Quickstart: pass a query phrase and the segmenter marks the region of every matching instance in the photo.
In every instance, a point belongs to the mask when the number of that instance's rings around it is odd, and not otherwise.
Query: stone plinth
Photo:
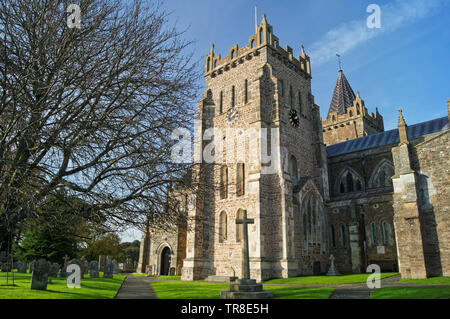
[[[225,290],[221,291],[221,299],[269,299],[273,297],[272,291],[268,290],[263,290],[263,284],[257,284],[255,279],[241,279],[236,283],[230,284],[230,290]]]

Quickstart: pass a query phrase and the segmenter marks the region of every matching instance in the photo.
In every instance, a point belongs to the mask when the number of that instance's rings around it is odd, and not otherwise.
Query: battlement
[[[209,76],[214,77],[223,73],[245,62],[260,54],[260,50],[264,47],[271,47],[271,54],[281,60],[291,68],[307,77],[311,78],[311,72],[310,57],[305,53],[303,45],[301,48],[301,55],[294,59],[292,48],[286,45],[285,49],[279,46],[279,39],[273,33],[273,27],[268,23],[264,13],[261,24],[257,28],[257,32],[249,37],[248,45],[240,49],[237,44],[230,47],[228,56],[222,58],[220,54],[216,56],[214,52],[214,43],[210,51],[205,57],[205,77]]]
[[[376,115],[372,112],[369,113],[364,101],[360,97],[359,92],[357,92],[357,95],[353,102],[353,104],[351,107],[347,107],[346,113],[342,114],[338,114],[338,112],[330,112],[329,117],[325,120],[322,121],[323,131],[330,130],[334,128],[338,128],[340,126],[349,125],[351,120],[354,120],[358,118],[364,118],[370,122],[377,127],[381,127],[384,129],[383,119],[382,115],[378,112],[378,108],[376,108]]]

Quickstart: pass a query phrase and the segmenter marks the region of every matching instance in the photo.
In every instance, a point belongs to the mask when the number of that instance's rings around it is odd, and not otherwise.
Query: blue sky
[[[198,68],[203,68],[204,55],[210,51],[211,43],[215,43],[215,53],[225,56],[231,46],[237,43],[241,47],[247,45],[249,36],[254,33],[254,5],[258,7],[258,25],[264,12],[268,21],[273,27],[275,35],[279,37],[281,47],[288,45],[294,49],[294,56],[299,56],[301,43],[311,58],[312,72],[312,93],[325,119],[337,77],[338,65],[335,53],[340,52],[344,72],[354,91],[359,92],[370,112],[375,112],[375,106],[383,116],[386,131],[397,127],[398,109],[402,108],[407,124],[413,124],[447,115],[446,99],[450,97],[450,0],[357,0],[298,0],[294,1],[270,0],[247,1],[241,0],[165,0],[164,7],[171,12],[170,21],[180,28],[188,28],[185,38],[196,41],[194,48],[195,59],[201,61]],[[369,4],[378,4],[381,9],[381,29],[370,29],[366,28],[366,20],[369,15],[366,11]],[[122,239],[140,239],[140,233],[135,231]]]

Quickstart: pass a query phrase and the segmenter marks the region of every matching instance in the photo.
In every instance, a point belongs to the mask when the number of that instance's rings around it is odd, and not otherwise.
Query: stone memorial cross
[[[243,218],[241,219],[236,219],[236,224],[242,224],[243,226],[243,232],[242,253],[242,279],[250,279],[250,267],[249,258],[248,237],[248,231],[247,226],[248,224],[252,224],[254,223],[254,219],[248,219],[247,216],[247,212],[245,209],[243,212]]]

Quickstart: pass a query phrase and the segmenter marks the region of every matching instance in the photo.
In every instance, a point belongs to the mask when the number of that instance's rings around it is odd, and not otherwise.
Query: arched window
[[[331,225],[331,241],[332,247],[336,247],[335,234],[335,230],[334,225]]]
[[[223,112],[223,91],[221,91],[220,94],[219,113],[222,114]]]
[[[383,159],[377,166],[374,170],[372,175],[370,179],[369,180],[369,186],[372,188],[378,188],[391,187],[393,186],[392,179],[393,174],[394,176],[395,171],[393,165],[387,160]]]
[[[298,170],[297,161],[295,157],[296,156],[291,155],[289,163],[289,172],[293,183],[296,183],[298,180]]]
[[[354,191],[353,182],[353,177],[351,173],[349,171],[346,176],[346,186],[347,192],[352,192]]]
[[[345,186],[343,182],[341,182],[340,185],[340,193],[345,193]]]
[[[362,185],[360,180],[357,180],[356,185],[356,189],[357,191],[361,191],[362,189]]]
[[[233,84],[231,94],[231,107],[234,107],[235,105],[235,87]]]
[[[211,71],[210,70],[211,59],[208,57],[207,60],[207,72]]]
[[[235,56],[235,50],[232,50],[231,53],[231,58],[232,60]]]
[[[372,244],[373,246],[377,246],[378,245],[377,230],[376,224],[373,221],[370,225],[371,234]]]
[[[335,122],[336,120],[336,118],[333,114],[332,119],[332,121]]]
[[[349,112],[350,117],[354,116],[353,115],[353,113],[351,109]]]
[[[264,42],[263,34],[263,30],[262,26],[259,30],[259,36],[260,44],[263,44]]]
[[[254,48],[255,46],[255,42],[254,38],[251,42],[251,48]]]
[[[218,62],[216,59],[214,62],[214,68],[217,68]]]
[[[299,114],[303,114],[302,111],[303,113],[302,106],[302,100],[301,93],[299,90],[298,95],[298,100],[299,110]]]
[[[385,221],[383,221],[381,225],[382,226],[383,244],[387,246],[391,245],[390,244],[390,228],[389,224]]]
[[[244,163],[239,163],[237,164],[236,181],[236,195],[239,196],[243,196],[245,193],[245,167]]]
[[[303,230],[304,240],[306,243],[307,239],[307,227],[308,229],[307,221],[307,217],[306,212],[303,212]]]
[[[357,115],[361,114],[360,113],[360,106],[358,102],[356,106]]]
[[[248,80],[246,79],[244,83],[244,104],[247,104],[248,102]]]
[[[289,94],[290,103],[290,107],[293,108],[293,96],[294,98],[293,92],[292,85],[290,85]]]
[[[228,170],[227,166],[223,165],[220,170],[220,199],[224,199],[228,197]]]
[[[227,215],[225,211],[223,211],[220,213],[219,220],[219,242],[221,242],[221,243],[227,240]]]
[[[345,225],[341,225],[341,245],[342,247],[346,247],[347,238],[346,237],[346,230]]]
[[[243,237],[243,224],[236,224],[236,240],[237,242],[241,242],[241,240]],[[236,216],[236,219],[242,219],[243,217],[243,210],[241,209],[239,209]]]

